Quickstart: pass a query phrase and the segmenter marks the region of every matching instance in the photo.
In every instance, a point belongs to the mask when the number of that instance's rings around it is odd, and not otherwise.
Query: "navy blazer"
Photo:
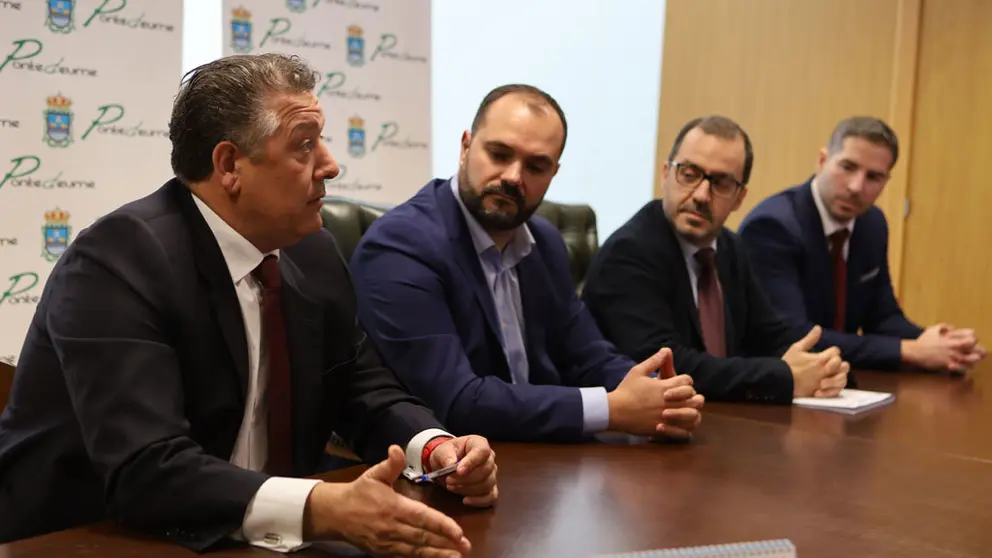
[[[752,263],[773,303],[794,327],[806,331],[815,323],[825,328],[818,347],[837,346],[854,368],[897,369],[901,361],[901,340],[917,338],[924,331],[905,317],[894,296],[887,258],[888,234],[887,222],[882,211],[875,206],[856,219],[850,240],[847,264],[847,302],[844,332],[833,330],[835,307],[832,266],[828,245],[820,216],[814,203],[810,180],[762,200],[745,218],[739,228],[739,233],[747,246]]]
[[[635,363],[620,354],[602,336],[575,292],[570,273],[566,248],[559,231],[543,218],[535,217],[527,222],[535,241],[532,252],[516,266],[523,305],[525,344],[529,366],[529,384],[511,384],[510,369],[499,340],[497,313],[464,216],[451,189],[450,180],[432,180],[411,199],[386,213],[369,228],[356,248],[350,263],[356,286],[359,316],[385,361],[413,393],[424,400],[453,433],[477,433],[495,440],[542,441],[577,441],[583,438],[583,405],[578,387],[604,386],[608,391],[615,388]]]

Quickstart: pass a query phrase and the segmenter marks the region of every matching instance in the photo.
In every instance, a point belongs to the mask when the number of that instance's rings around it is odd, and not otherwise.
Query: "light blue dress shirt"
[[[516,265],[530,254],[535,241],[527,225],[523,224],[515,233],[501,254],[489,235],[469,212],[459,194],[457,175],[451,178],[451,186],[456,200],[466,220],[501,326],[500,339],[509,366],[512,382],[521,384],[529,382],[529,367],[524,339],[526,325],[524,321],[519,282]],[[609,409],[606,389],[601,387],[579,388],[583,407],[583,427],[585,433],[590,434],[601,432],[607,429],[609,422]]]

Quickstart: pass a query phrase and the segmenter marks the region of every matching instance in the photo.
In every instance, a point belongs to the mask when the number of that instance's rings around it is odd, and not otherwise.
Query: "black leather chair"
[[[599,247],[595,213],[590,206],[579,204],[565,204],[548,201],[544,201],[536,214],[548,219],[562,234],[569,256],[573,281],[578,292],[581,292],[588,266]],[[346,261],[350,261],[352,255],[361,237],[376,219],[389,210],[389,206],[374,204],[343,198],[328,198],[324,203],[321,212],[323,224],[335,237]]]
[[[324,228],[328,229],[335,238],[346,262],[350,261],[351,257],[361,238],[375,220],[386,212],[391,207],[342,198],[327,198],[324,202],[320,212]]]

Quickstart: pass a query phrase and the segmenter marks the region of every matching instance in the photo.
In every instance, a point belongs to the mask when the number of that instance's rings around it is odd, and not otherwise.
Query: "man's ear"
[[[222,186],[229,195],[237,193],[239,187],[238,178],[238,166],[237,162],[241,155],[239,149],[232,143],[228,141],[222,141],[216,145],[212,153],[212,160],[214,172],[219,178]]]

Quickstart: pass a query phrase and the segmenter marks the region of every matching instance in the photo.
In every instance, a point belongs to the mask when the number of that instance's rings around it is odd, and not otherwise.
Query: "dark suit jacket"
[[[0,422],[0,541],[12,540],[112,517],[127,526],[167,538],[195,550],[204,550],[240,527],[248,503],[267,476],[229,464],[242,419],[248,379],[248,354],[241,312],[231,278],[217,242],[184,186],[174,179],[153,194],[114,211],[79,235],[52,270],[23,346],[10,401]],[[330,234],[323,230],[280,252],[284,308],[292,371],[294,469],[298,476],[313,474],[332,429],[354,443],[355,450],[368,462],[381,459],[390,443],[405,444],[420,430],[439,426],[430,411],[406,392],[380,361],[357,324],[351,279]]]
[[[805,330],[817,323],[825,329],[818,347],[837,346],[853,368],[894,369],[899,367],[901,358],[900,340],[917,338],[923,330],[906,318],[895,299],[889,271],[887,253],[888,230],[884,214],[875,206],[856,219],[849,244],[845,327],[843,333],[833,330],[835,308],[832,263],[821,219],[814,202],[811,182],[807,181],[763,200],[746,217],[739,228],[739,233],[747,246],[754,266],[772,302],[794,327]]]
[[[424,399],[453,433],[474,432],[499,440],[577,441],[583,437],[583,413],[580,392],[572,386],[603,386],[612,391],[635,363],[620,355],[603,338],[575,293],[562,235],[547,221],[536,216],[527,223],[536,242],[531,253],[517,265],[524,317],[525,346],[529,364],[530,384],[512,384],[507,360],[499,342],[497,314],[466,221],[447,180],[433,180],[408,201],[380,217],[364,235],[351,260],[358,298],[359,316],[389,366],[398,374],[413,394]]]
[[[794,387],[791,369],[780,357],[795,339],[792,331],[775,313],[755,277],[739,239],[728,229],[721,230],[717,240],[716,265],[724,300],[727,358],[719,358],[706,353],[686,262],[674,229],[665,214],[661,200],[654,200],[645,205],[625,224],[612,234],[595,256],[586,278],[583,299],[604,334],[622,352],[640,362],[663,346],[672,347],[677,373],[691,375],[697,391],[710,399],[791,403]]]

